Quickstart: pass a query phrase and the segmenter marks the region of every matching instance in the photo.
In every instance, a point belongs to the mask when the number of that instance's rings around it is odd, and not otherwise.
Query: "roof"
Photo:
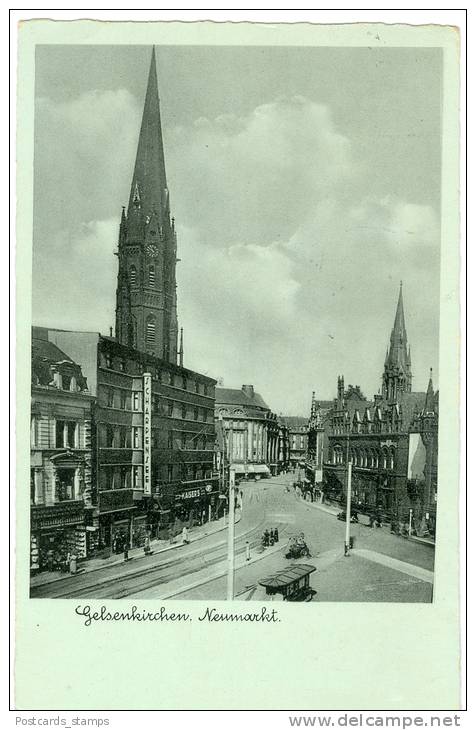
[[[297,429],[304,427],[307,427],[309,421],[309,417],[291,416],[280,416],[280,421],[284,423],[290,430]]]
[[[32,356],[54,363],[65,362],[69,362],[75,364],[73,360],[65,353],[53,343],[47,339],[47,330],[43,331],[43,328],[32,327]]]
[[[311,565],[301,564],[296,564],[291,567],[272,576],[265,578],[259,582],[259,586],[276,588],[285,586],[315,571],[315,567]]]
[[[270,411],[270,409],[259,393],[254,392],[251,396],[247,394],[241,389],[215,388],[215,390],[215,395],[216,405],[235,405],[250,406]]]

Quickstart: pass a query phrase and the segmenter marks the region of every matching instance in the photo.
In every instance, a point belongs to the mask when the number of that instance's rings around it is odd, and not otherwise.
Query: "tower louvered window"
[[[133,264],[129,269],[130,285],[132,286],[136,286],[137,282],[137,272],[136,268]]]
[[[146,325],[146,343],[149,348],[155,344],[156,330],[155,319],[152,317],[148,317]]]
[[[151,264],[149,267],[148,280],[149,278],[149,286],[154,288],[155,284],[155,267]]]

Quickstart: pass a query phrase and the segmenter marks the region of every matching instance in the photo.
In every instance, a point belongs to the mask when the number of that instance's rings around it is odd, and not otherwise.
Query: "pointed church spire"
[[[430,374],[425,401],[424,412],[427,413],[434,413],[434,392],[432,378],[432,368],[430,368]]]
[[[144,220],[154,212],[158,215],[160,226],[166,220],[168,213],[168,195],[163,147],[155,52],[153,47],[142,119],[128,209],[128,218],[139,211]]]
[[[411,392],[411,362],[410,349],[407,342],[407,336],[405,322],[403,300],[403,282],[400,281],[399,295],[393,328],[390,337],[390,344],[385,361],[383,379],[382,393],[385,398],[395,400],[399,392]]]

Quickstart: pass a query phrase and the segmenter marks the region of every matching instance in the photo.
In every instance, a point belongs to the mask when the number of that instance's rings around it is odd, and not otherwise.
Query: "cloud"
[[[349,141],[335,129],[328,108],[300,97],[281,99],[259,106],[247,117],[221,116],[213,120],[200,119],[188,128],[178,127],[170,136],[167,160],[171,188],[180,192],[172,202],[178,219],[186,226],[199,229],[210,244],[220,246],[243,242],[261,245],[277,240],[286,240],[307,216],[309,211],[326,192],[342,185],[354,172]]]
[[[404,298],[416,388],[424,388],[429,366],[437,367],[438,332],[439,228],[434,209],[396,196],[390,182],[378,197],[368,195],[370,171],[359,158],[359,144],[339,133],[328,108],[297,96],[261,105],[244,118],[229,114],[165,131],[165,151],[172,206],[178,225],[178,316],[185,329],[185,365],[223,378],[229,387],[253,382],[274,410],[307,414],[312,389],[322,398],[334,396],[336,373],[344,373],[348,382],[358,382],[369,396],[377,391],[398,295],[399,280],[404,280]],[[130,93],[122,91],[85,94],[67,105],[41,100],[38,107],[36,178],[35,279],[34,302],[35,322],[107,331],[114,318],[116,262],[112,254],[117,240],[120,204],[127,199],[140,120],[139,109]]]

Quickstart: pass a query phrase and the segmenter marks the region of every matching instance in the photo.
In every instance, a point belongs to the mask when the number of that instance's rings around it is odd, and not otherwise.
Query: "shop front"
[[[76,500],[52,505],[38,506],[31,506],[31,533],[30,566],[33,573],[43,570],[67,570],[67,556],[73,554],[80,558],[85,558],[87,554],[86,530],[84,504],[82,500]]]

